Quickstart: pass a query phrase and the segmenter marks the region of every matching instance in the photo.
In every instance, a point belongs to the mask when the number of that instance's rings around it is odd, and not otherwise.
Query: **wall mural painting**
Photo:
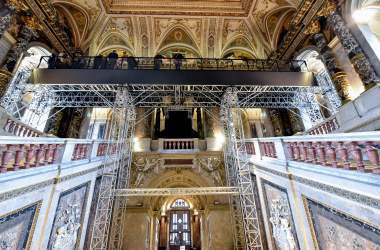
[[[35,203],[19,209],[10,213],[0,217],[0,249],[15,250],[30,249],[30,245],[32,240],[35,227],[42,201],[40,201]]]
[[[96,178],[95,183],[92,199],[91,204],[89,216],[87,225],[87,229],[84,246],[84,249],[90,249],[91,239],[93,228],[95,216],[97,205],[98,200],[99,196],[99,192],[101,184],[101,176],[100,176]]]
[[[273,241],[274,243],[274,248],[278,250],[298,250],[299,246],[296,232],[288,196],[286,189],[278,186],[263,179],[262,182],[267,214]]]
[[[80,230],[83,225],[84,216],[86,207],[86,204],[90,182],[88,182],[67,191],[61,193],[56,211],[52,229],[49,240],[48,247],[49,250],[72,250],[80,248],[78,245],[80,240],[81,230]]]
[[[337,210],[326,206],[304,197],[304,202],[308,215],[309,222],[314,236],[315,245],[317,249],[332,250],[346,249],[365,250],[380,250],[380,229],[359,220]]]

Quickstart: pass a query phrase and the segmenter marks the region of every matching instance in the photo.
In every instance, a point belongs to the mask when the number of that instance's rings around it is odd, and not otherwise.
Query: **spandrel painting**
[[[0,217],[0,249],[15,250],[30,249],[30,245],[32,240],[35,226],[38,216],[40,208],[42,202],[37,202],[19,209],[7,214]]]
[[[363,250],[380,250],[380,229],[374,226],[335,209],[307,198],[304,198],[304,202],[308,213],[309,220],[314,237],[315,244],[317,249],[330,250],[348,249]]]

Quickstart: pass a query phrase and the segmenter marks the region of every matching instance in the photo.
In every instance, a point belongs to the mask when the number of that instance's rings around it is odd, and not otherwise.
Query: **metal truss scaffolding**
[[[114,192],[116,197],[151,196],[176,196],[180,195],[184,196],[205,195],[234,195],[239,194],[239,189],[236,187],[196,187],[192,188],[145,188],[123,189],[119,189]]]
[[[119,202],[119,200],[115,200],[114,193],[117,188],[126,188],[128,185],[130,164],[131,162],[131,143],[134,133],[135,111],[131,101],[131,98],[126,88],[120,87],[117,91],[112,110],[112,118],[108,130],[108,138],[111,140],[107,147],[107,151],[104,159],[102,180],[100,185],[99,196],[95,215],[93,231],[91,241],[91,249],[103,250],[108,249],[121,249],[122,225],[118,216],[123,213],[123,209],[125,206],[125,202]],[[114,230],[119,230],[120,234],[110,236],[110,229],[111,219]],[[110,247],[107,246],[109,242]]]
[[[262,249],[262,246],[257,211],[254,196],[254,188],[251,177],[250,170],[250,164],[248,160],[247,153],[244,141],[244,135],[241,115],[241,111],[239,107],[237,88],[228,88],[223,97],[221,105],[221,119],[224,126],[226,137],[225,149],[224,153],[227,178],[229,186],[235,186],[239,188],[239,199],[232,197],[230,201],[232,217],[235,224],[235,249],[240,250]]]

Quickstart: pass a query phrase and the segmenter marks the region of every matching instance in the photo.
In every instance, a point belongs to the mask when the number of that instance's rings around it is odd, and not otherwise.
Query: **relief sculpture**
[[[48,249],[55,250],[71,250],[78,249],[81,230],[78,230],[83,227],[83,222],[89,186],[89,182],[88,182],[70,190],[63,192],[60,196],[58,203],[57,208],[49,241],[48,245]]]
[[[268,220],[272,236],[273,248],[279,250],[295,250],[299,249],[298,241],[289,201],[288,195],[286,189],[283,188],[265,180],[262,180],[262,183],[267,212]]]
[[[287,200],[280,198],[282,199],[276,199],[271,201],[270,214],[270,218],[269,220],[272,225],[273,236],[276,242],[277,247],[282,250],[292,250],[296,249],[296,243],[292,233],[290,223],[288,219],[290,215],[288,210],[287,203],[286,205]]]

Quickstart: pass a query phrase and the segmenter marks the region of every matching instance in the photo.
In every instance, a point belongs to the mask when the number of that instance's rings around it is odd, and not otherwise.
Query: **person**
[[[117,55],[116,50],[113,50],[108,56],[108,67],[109,69],[113,69],[115,66],[118,56],[118,53]]]
[[[98,55],[94,58],[94,63],[93,67],[94,69],[98,69],[102,68],[103,58],[104,57],[100,54]]]
[[[180,70],[182,64],[182,60],[184,59],[183,55],[180,53],[176,53],[178,54],[174,54],[173,58],[174,58],[175,69],[178,70]]]
[[[163,56],[159,54],[157,54],[154,58],[154,69],[156,70],[160,70],[162,63]]]
[[[56,67],[57,55],[55,53],[51,53],[53,54],[49,57],[48,62],[48,69],[53,69]]]
[[[127,56],[127,52],[125,50],[122,55],[122,57],[118,58],[116,66],[117,69],[123,69],[126,67],[124,67],[126,63]]]
[[[137,63],[136,59],[132,56],[128,56],[127,58],[128,68],[129,70],[134,69],[137,67]]]

